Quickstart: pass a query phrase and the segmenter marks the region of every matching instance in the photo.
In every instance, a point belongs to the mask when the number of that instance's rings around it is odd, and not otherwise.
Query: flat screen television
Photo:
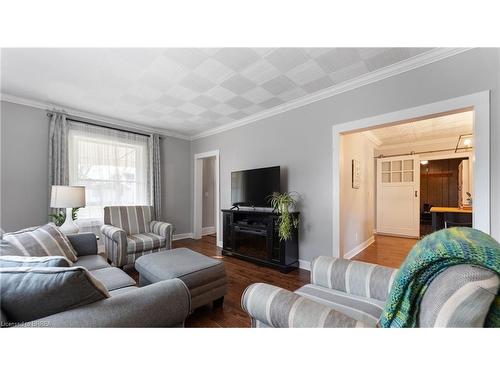
[[[269,197],[275,192],[280,192],[280,166],[271,167],[231,172],[231,201],[233,206],[271,207]]]

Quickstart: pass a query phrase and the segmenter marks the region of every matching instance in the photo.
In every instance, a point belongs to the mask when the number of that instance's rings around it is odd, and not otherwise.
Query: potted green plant
[[[49,217],[56,225],[56,226],[60,226],[65,222],[66,216],[65,209],[57,211],[55,214],[50,214]],[[77,213],[80,208],[81,207],[77,207],[72,209],[72,219],[75,220],[77,219]]]
[[[280,215],[278,219],[279,231],[279,237],[281,241],[286,241],[292,238],[292,230],[298,227],[299,222],[298,218],[293,216],[290,212],[292,208],[297,204],[298,194],[294,192],[289,192],[279,193],[275,192],[270,198],[270,202],[272,206]]]

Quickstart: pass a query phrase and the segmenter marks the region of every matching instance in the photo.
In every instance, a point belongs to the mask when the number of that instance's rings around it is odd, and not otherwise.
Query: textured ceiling
[[[227,124],[301,97],[305,96],[426,52],[429,48],[221,48],[199,49],[195,48],[175,49],[49,49],[40,48],[36,49],[2,49],[1,64],[1,89],[2,93],[50,103],[92,113],[191,135]]]
[[[465,112],[427,119],[399,125],[380,128],[368,131],[384,146],[395,145],[403,143],[408,143],[425,141],[456,137],[458,141],[460,135],[473,134],[473,110]]]

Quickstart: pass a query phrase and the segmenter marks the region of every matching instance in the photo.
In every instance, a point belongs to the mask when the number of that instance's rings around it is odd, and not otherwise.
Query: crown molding
[[[210,136],[236,128],[251,124],[257,121],[283,113],[293,109],[297,108],[361,87],[427,65],[470,50],[472,48],[436,48],[411,58],[366,74],[330,87],[315,93],[310,94],[267,110],[231,123],[224,125],[193,135],[190,140],[194,140]]]
[[[6,102],[28,106],[49,111],[54,110],[63,111],[69,115],[95,121],[117,126],[122,128],[160,134],[159,135],[177,138],[185,140],[191,140],[190,136],[164,129],[160,129],[115,118],[99,115],[52,103],[35,100],[12,95],[3,93],[0,93],[0,100]]]

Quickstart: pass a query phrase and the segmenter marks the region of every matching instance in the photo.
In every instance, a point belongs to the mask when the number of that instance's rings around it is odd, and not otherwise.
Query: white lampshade
[[[51,191],[51,208],[67,208],[84,207],[86,203],[85,198],[85,187],[81,186],[69,186],[53,185]]]

